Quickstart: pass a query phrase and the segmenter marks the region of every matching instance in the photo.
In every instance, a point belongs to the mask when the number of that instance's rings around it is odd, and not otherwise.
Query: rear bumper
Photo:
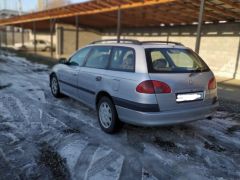
[[[136,111],[129,109],[123,107],[117,106],[116,107],[118,114],[120,120],[127,123],[135,125],[144,126],[153,126],[170,125],[188,122],[204,119],[214,114],[219,104],[218,102],[213,105],[189,109],[179,110],[160,112],[142,112]]]

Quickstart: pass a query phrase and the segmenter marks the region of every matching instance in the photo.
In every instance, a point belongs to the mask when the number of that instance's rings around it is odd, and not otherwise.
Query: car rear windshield
[[[209,69],[205,62],[199,57],[196,53],[189,49],[164,48],[149,48],[151,49],[146,49],[146,55],[149,73],[185,73],[198,72],[209,71]]]

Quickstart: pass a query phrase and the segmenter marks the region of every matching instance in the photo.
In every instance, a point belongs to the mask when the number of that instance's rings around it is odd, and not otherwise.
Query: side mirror
[[[67,63],[67,59],[65,58],[60,58],[58,61],[59,64],[66,64]]]

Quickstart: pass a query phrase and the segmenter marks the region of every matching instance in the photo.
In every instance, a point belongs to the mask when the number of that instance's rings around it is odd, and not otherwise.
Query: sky
[[[0,9],[11,9],[18,10],[18,0],[0,0]],[[37,0],[22,0],[22,7],[24,12],[34,11],[36,9],[37,5]],[[77,3],[87,1],[85,0],[71,0],[72,3]]]

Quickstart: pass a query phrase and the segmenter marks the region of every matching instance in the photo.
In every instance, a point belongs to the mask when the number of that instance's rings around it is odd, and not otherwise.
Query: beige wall
[[[76,29],[75,27],[71,25],[61,24],[56,24],[55,29],[57,30],[56,31],[53,36],[53,43],[56,48],[55,55],[54,57],[58,58],[63,57],[68,57],[73,53],[76,51]],[[101,34],[98,33],[98,32],[91,30],[86,30],[80,29],[79,34],[79,41],[78,39],[79,44],[79,48],[80,48],[88,44],[93,41],[102,39],[101,38]],[[36,39],[39,40],[44,40],[49,42],[51,41],[51,37],[49,33],[50,32],[37,32],[36,35]],[[64,28],[63,35],[63,53],[61,56],[60,53],[61,40],[60,35],[60,29],[58,29],[62,27]],[[31,32],[29,38],[31,40],[35,39],[34,38],[34,36]]]
[[[59,28],[62,27],[64,28],[63,35],[63,47],[64,51],[62,55],[59,55],[59,56],[63,57],[67,57],[76,51],[76,28],[73,26],[69,25],[57,24],[56,29],[58,29],[57,32],[58,40],[60,43],[60,32]],[[101,35],[99,32],[91,30],[92,29],[80,29],[79,34],[78,44],[79,48],[80,48],[92,42],[93,41],[99,40],[101,39]],[[57,45],[57,48],[58,54],[60,54],[59,52],[60,44],[59,42]]]
[[[200,55],[206,62],[214,72],[218,76],[232,78],[236,72],[236,78],[240,79],[240,61],[239,57],[240,49],[240,23],[232,23],[230,24],[208,25],[203,25],[203,35],[201,41]],[[122,36],[122,38],[126,38],[142,40],[153,40],[174,41],[183,43],[186,46],[195,49],[196,33],[196,26],[179,26],[177,27],[163,27],[148,29],[124,29]],[[106,32],[105,33],[102,38],[105,39],[111,38],[111,39],[116,37],[114,30]]]
[[[0,41],[2,45],[3,46],[7,45],[8,47],[12,47],[13,45],[13,33],[10,31],[6,31],[8,32],[1,31],[0,34]],[[20,32],[14,32],[14,39],[15,43],[21,43],[22,41],[22,33]],[[29,31],[25,31],[24,34],[24,42],[30,41],[29,40]]]
[[[45,32],[40,32],[36,33],[36,39],[39,40],[43,40],[49,42],[51,42],[51,37],[49,33]],[[55,45],[57,42],[57,38],[55,34],[53,36],[53,44]],[[33,40],[34,38],[34,36],[31,32],[30,34],[30,38],[28,39]]]
[[[203,25],[203,31],[200,50],[200,55],[206,62],[214,72],[215,75],[230,78],[234,77],[235,73],[236,78],[240,79],[240,23],[227,23],[229,24],[207,25]],[[175,41],[183,43],[184,45],[193,49],[195,48],[196,34],[196,26],[192,25],[192,26],[161,27],[157,28],[145,29],[128,29],[123,27],[122,38],[126,38],[142,40],[152,40]],[[55,57],[67,57],[75,51],[76,47],[76,28],[71,25],[60,24],[56,24],[56,32],[53,37],[53,41],[56,47]],[[112,38],[116,38],[115,29],[109,29],[102,33],[88,29],[80,29],[79,38],[79,48],[83,47],[91,42],[96,40]],[[50,42],[50,36],[47,32],[43,33],[37,32],[37,39],[42,39]],[[63,40],[63,47],[64,53],[60,56],[60,47],[61,43],[60,32],[59,27],[64,27]],[[15,39],[16,37],[16,42],[20,42],[21,37],[21,33],[17,33]],[[30,36],[25,35],[25,42],[29,39],[33,39],[33,36],[30,32]],[[7,37],[9,43],[11,43],[11,33],[8,33]],[[2,34],[2,40],[4,40],[4,34]]]

